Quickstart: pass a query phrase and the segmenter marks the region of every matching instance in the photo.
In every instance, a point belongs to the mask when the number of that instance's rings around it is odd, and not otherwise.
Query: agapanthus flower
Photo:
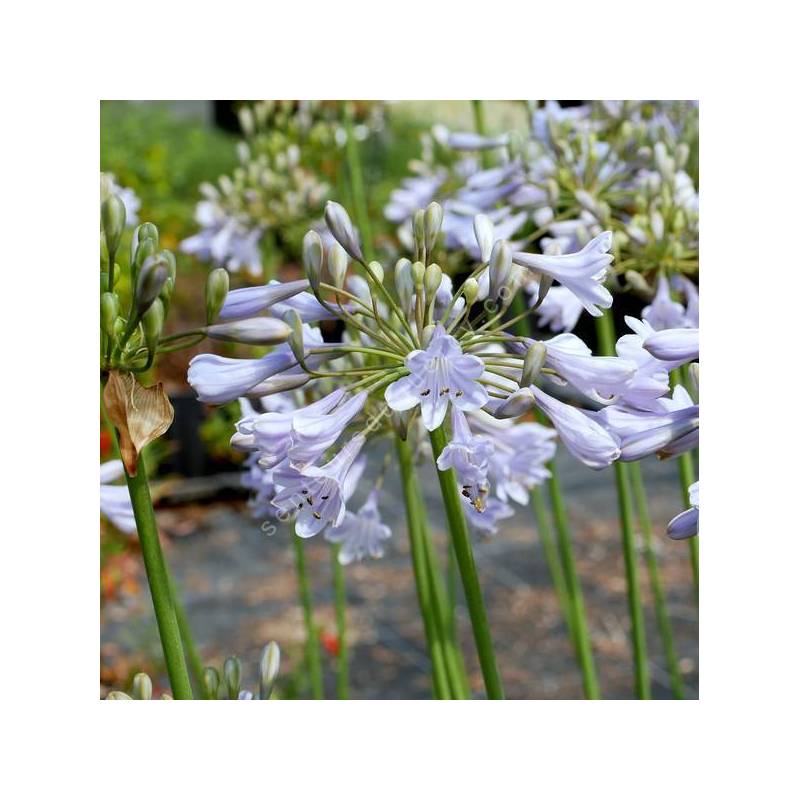
[[[366,439],[363,434],[357,434],[324,466],[310,466],[300,470],[283,461],[273,472],[273,481],[278,489],[271,503],[286,517],[295,517],[295,533],[304,539],[313,536],[325,529],[329,524],[335,527],[343,522],[346,510],[345,501],[352,495],[364,466],[353,468]]]
[[[687,539],[697,535],[699,531],[699,481],[692,484],[689,488],[689,496],[690,508],[675,516],[668,524],[667,529],[667,533],[670,538],[677,540]]]
[[[585,308],[571,290],[563,286],[554,286],[549,289],[544,299],[537,309],[539,327],[546,327],[555,332],[572,332]],[[535,304],[538,294],[538,283],[534,282],[526,287],[531,294],[530,304]]]
[[[666,277],[661,275],[658,280],[657,290],[651,303],[642,310],[642,317],[655,331],[672,328],[686,327],[685,323],[686,313],[682,304],[672,299],[670,289],[670,284]]]
[[[500,522],[513,516],[514,510],[510,505],[493,496],[489,496],[482,511],[478,511],[474,505],[466,505],[466,517],[473,526],[487,535],[495,535],[498,531]]]
[[[129,492],[126,485],[111,485],[113,481],[118,480],[124,476],[124,468],[121,460],[111,460],[100,465],[100,512],[117,528],[124,533],[131,534],[136,532],[136,524]]]
[[[644,349],[660,361],[667,361],[675,365],[680,365],[697,359],[699,355],[699,328],[677,328],[660,330],[648,336],[643,342]]]
[[[426,349],[413,351],[406,357],[405,364],[411,374],[401,378],[388,386],[385,393],[386,403],[396,411],[407,411],[420,405],[424,426],[431,431],[437,429],[443,422],[450,403],[463,411],[477,410],[488,402],[488,392],[478,381],[484,371],[484,363],[475,355],[464,354],[457,340],[446,333],[440,324],[433,333]]]
[[[221,320],[232,320],[252,317],[265,311],[277,318],[281,318],[287,310],[291,308],[297,311],[303,321],[307,323],[331,318],[332,314],[325,309],[313,295],[308,293],[309,284],[308,280],[303,279],[285,283],[274,280],[263,286],[246,287],[229,292],[217,318]]]
[[[342,524],[335,527],[328,527],[325,532],[325,538],[333,543],[341,545],[337,558],[341,564],[347,565],[355,561],[360,561],[367,555],[373,558],[380,558],[384,555],[383,543],[391,537],[391,529],[382,523],[378,506],[379,490],[375,489],[368,496],[366,501],[357,512],[346,511]]]

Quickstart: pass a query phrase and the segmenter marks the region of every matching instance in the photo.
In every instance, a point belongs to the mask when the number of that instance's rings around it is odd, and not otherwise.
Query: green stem
[[[552,508],[556,526],[557,543],[566,584],[572,607],[572,633],[582,676],[585,699],[595,700],[601,697],[593,658],[586,614],[580,582],[577,572],[566,511],[554,459],[547,465],[552,475],[548,482]]]
[[[313,699],[324,699],[323,681],[319,639],[313,616],[313,602],[307,572],[303,539],[295,534],[291,534],[294,544],[299,594],[302,608],[306,633],[306,658]]]
[[[126,471],[126,478],[134,514],[147,577],[173,696],[176,700],[193,699],[192,690],[181,640],[181,636],[164,556],[160,544],[144,461],[139,457],[136,475],[132,476]]]
[[[571,639],[575,644],[570,596],[568,590],[558,550],[548,518],[545,498],[540,487],[533,487],[531,492],[532,504],[536,520],[537,530],[560,609],[568,630]]]
[[[632,502],[629,469],[628,463],[617,461],[614,465],[621,528],[622,544],[624,560],[633,650],[636,695],[640,699],[647,699],[651,698],[644,615],[640,592]],[[601,316],[595,319],[600,351],[603,356],[613,356],[615,339],[614,325],[610,310],[606,310]]]
[[[337,633],[338,648],[337,661],[337,698],[341,700],[348,699],[349,691],[349,661],[348,646],[346,634],[346,590],[344,569],[339,560],[341,545],[335,545],[331,547]]]
[[[673,633],[662,583],[658,561],[653,545],[652,526],[644,483],[638,462],[633,462],[629,466],[634,496],[640,528],[643,535],[645,550],[645,557],[648,569],[657,620],[661,637],[673,692],[676,699],[684,699],[684,689],[673,637]]]
[[[346,135],[346,157],[348,166],[356,220],[362,238],[361,245],[366,261],[370,262],[373,257],[371,228],[369,219],[367,202],[357,142],[355,138],[352,121],[352,114],[349,109],[345,109],[344,120]]]
[[[195,689],[199,695],[205,695],[203,679],[204,667],[200,654],[193,637],[186,612],[179,595],[174,578],[170,575],[168,566],[165,561],[165,567],[169,581],[175,613],[181,638],[188,661],[189,668]]]
[[[424,513],[419,501],[419,491],[413,464],[412,452],[408,442],[396,435],[395,442],[405,503],[411,555],[418,601],[424,629],[427,647],[432,667],[433,695],[435,699],[452,699],[445,660],[441,631],[438,630],[432,604],[432,591],[428,575],[423,537]]]
[[[502,684],[496,661],[488,620],[473,555],[460,494],[458,488],[455,473],[451,468],[443,471],[437,469],[441,492],[447,516],[451,539],[454,547],[472,625],[473,632],[488,699],[504,699]],[[447,443],[445,429],[441,426],[430,434],[434,460],[438,459]]]

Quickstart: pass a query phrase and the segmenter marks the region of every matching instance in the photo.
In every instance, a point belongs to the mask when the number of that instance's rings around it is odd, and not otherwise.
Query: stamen
[[[439,391],[439,395],[440,397],[444,395],[449,394],[450,390],[449,386],[444,388]]]
[[[311,506],[313,505],[313,497],[308,497],[307,500],[308,505]]]
[[[318,520],[322,519],[321,518],[321,514],[319,512],[315,511],[313,513],[314,518]]]
[[[430,388],[428,388],[420,392],[420,396],[425,397],[429,395],[431,391]]]
[[[456,397],[460,397],[459,398],[464,394],[462,390],[458,390],[456,393]]]
[[[321,498],[324,501],[328,499],[329,499],[330,496],[328,495],[321,496]]]

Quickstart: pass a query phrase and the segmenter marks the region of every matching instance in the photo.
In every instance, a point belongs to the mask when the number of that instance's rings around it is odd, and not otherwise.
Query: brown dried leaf
[[[136,474],[139,454],[147,444],[162,435],[170,426],[174,417],[174,412],[161,383],[148,387],[143,387],[132,374],[111,371],[104,392],[104,397],[109,417],[119,432],[122,459],[128,474],[132,476]]]

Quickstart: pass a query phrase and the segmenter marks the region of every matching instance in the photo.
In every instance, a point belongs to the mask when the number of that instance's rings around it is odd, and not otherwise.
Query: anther
[[[430,388],[428,388],[420,392],[420,396],[424,397],[429,395],[431,391]]]

